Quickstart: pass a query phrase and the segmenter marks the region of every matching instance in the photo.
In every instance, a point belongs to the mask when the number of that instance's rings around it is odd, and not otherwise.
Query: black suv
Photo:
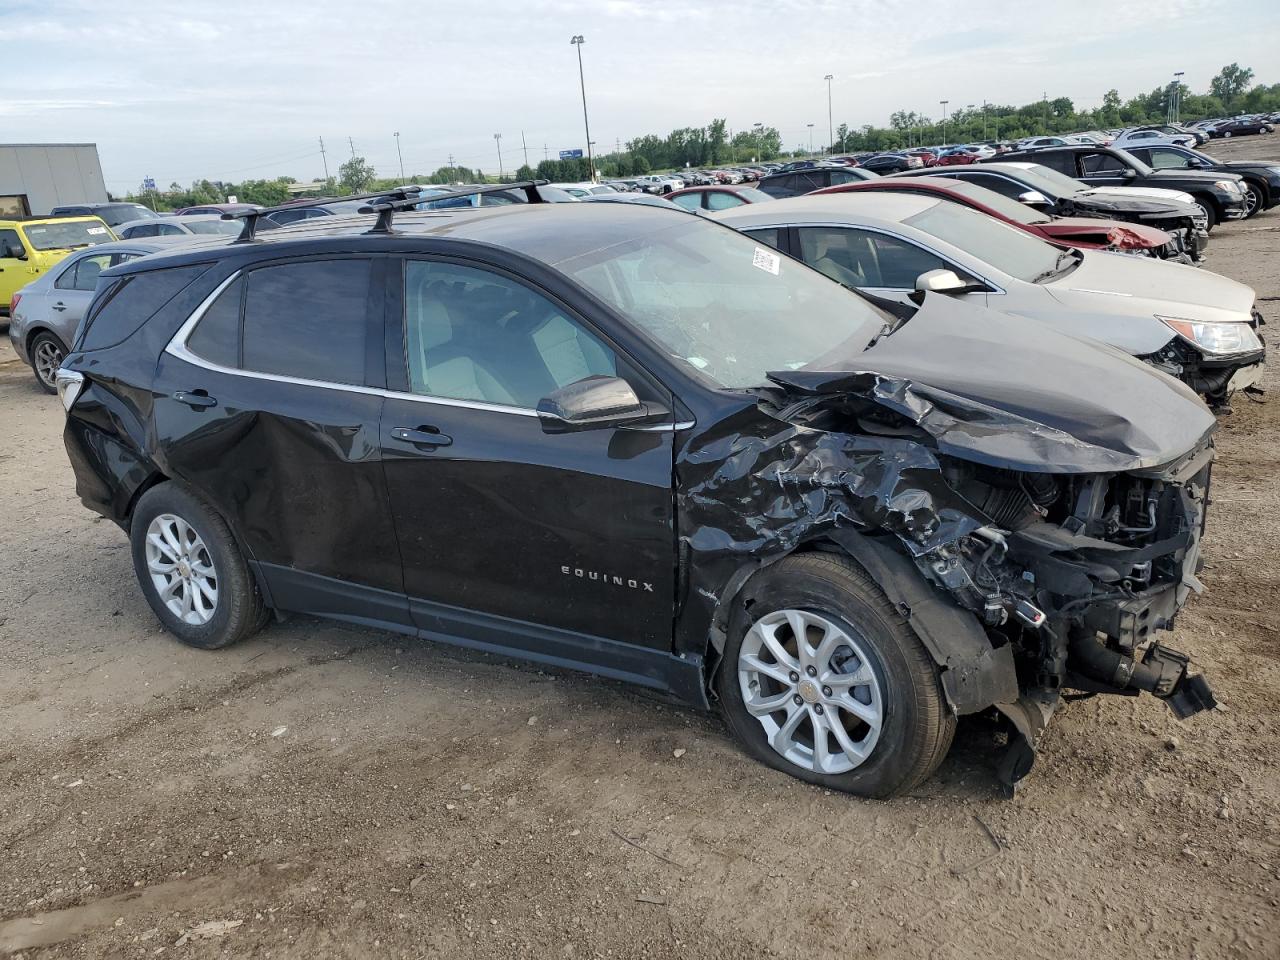
[[[835,164],[827,166],[815,166],[771,175],[761,178],[755,186],[775,199],[798,196],[830,186],[867,179],[876,175],[858,169]]]
[[[1123,149],[1089,146],[1063,146],[1011,152],[1000,157],[1000,162],[1027,161],[1043,165],[1092,186],[1160,188],[1185,192],[1191,195],[1206,217],[1209,229],[1224,220],[1240,219],[1246,216],[1245,191],[1242,179],[1234,174],[1225,174],[1186,169],[1167,169],[1155,170]]]
[[[1129,147],[1128,152],[1155,170],[1165,169],[1211,171],[1239,175],[1244,183],[1246,216],[1251,217],[1280,203],[1280,160],[1244,160],[1220,161],[1200,151],[1180,146]]]
[[[106,272],[59,379],[69,453],[82,502],[127,530],[139,584],[163,626],[191,646],[221,648],[262,628],[270,610],[326,616],[628,680],[706,708],[717,698],[734,732],[758,759],[809,781],[862,794],[889,795],[921,782],[945,756],[959,715],[998,708],[1015,734],[1001,772],[1010,783],[1025,773],[1061,689],[1156,693],[1183,716],[1214,702],[1183,656],[1156,643],[1195,583],[1215,419],[1181,383],[1111,350],[929,293],[920,308],[879,305],[726,227],[679,211],[614,204],[530,204],[403,213],[384,197],[378,217],[327,217],[253,236],[260,211],[247,216],[244,238],[135,260]]]

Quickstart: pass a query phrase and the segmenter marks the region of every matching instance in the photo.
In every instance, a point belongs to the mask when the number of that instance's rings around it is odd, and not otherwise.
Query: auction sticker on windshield
[[[776,254],[757,246],[754,251],[752,263],[755,267],[770,273],[775,276],[779,275],[781,258]]]

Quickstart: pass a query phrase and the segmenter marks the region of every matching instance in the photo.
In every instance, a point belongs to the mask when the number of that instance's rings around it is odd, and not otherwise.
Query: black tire
[[[1225,138],[1229,138],[1233,137],[1233,131],[1224,131],[1221,135]]]
[[[822,787],[864,796],[885,798],[911,790],[934,772],[951,746],[957,719],[946,703],[938,667],[913,630],[864,569],[844,556],[822,553],[808,553],[785,558],[755,577],[744,589],[731,616],[730,629],[718,678],[718,689],[728,725],[752,757],[776,769]],[[880,734],[866,759],[850,771],[827,775],[788,760],[770,746],[764,727],[746,708],[737,666],[744,641],[751,627],[764,616],[783,609],[800,609],[815,612],[853,634],[867,650],[867,662],[883,692],[883,721]]]
[[[200,498],[174,482],[164,482],[148,490],[136,504],[130,526],[131,551],[136,575],[145,597],[164,627],[186,645],[207,650],[218,649],[235,643],[258,631],[266,622],[266,609],[261,594],[240,550],[224,520]],[[166,514],[178,517],[191,527],[203,542],[215,574],[217,601],[207,622],[196,624],[185,622],[165,605],[148,569],[147,534],[153,520]]]
[[[52,394],[56,393],[56,380],[53,374],[66,356],[66,348],[55,335],[47,331],[42,331],[34,336],[29,344],[28,353],[36,381],[45,392]],[[47,380],[41,371],[51,363],[52,367]]]
[[[1207,219],[1206,231],[1214,229],[1218,222],[1218,218],[1215,206],[1211,200],[1198,196],[1194,197],[1195,202],[1205,214]]]
[[[1255,216],[1263,210],[1266,199],[1265,193],[1260,185],[1252,182],[1246,182],[1246,189],[1250,198],[1245,202],[1251,206],[1246,218],[1251,218]]]

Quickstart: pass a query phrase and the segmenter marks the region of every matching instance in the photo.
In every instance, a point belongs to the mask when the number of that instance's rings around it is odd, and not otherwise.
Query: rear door
[[[277,607],[349,618],[407,623],[400,562],[389,512],[377,435],[385,368],[382,360],[383,274],[388,261],[377,257],[331,256],[264,263],[229,276],[184,325],[161,357],[154,386],[158,458],[169,473],[191,484],[226,517],[262,573]]]
[[[671,424],[642,429],[603,428],[571,433],[545,433],[534,409],[541,398],[557,388],[590,376],[623,376],[641,397],[671,406],[671,397],[627,360],[587,318],[541,288],[495,268],[446,260],[408,259],[388,326],[388,382],[404,386],[387,399],[381,430],[383,460],[404,563],[405,586],[416,623],[426,632],[518,647],[549,656],[558,649],[599,649],[601,639],[670,652],[676,571]]]

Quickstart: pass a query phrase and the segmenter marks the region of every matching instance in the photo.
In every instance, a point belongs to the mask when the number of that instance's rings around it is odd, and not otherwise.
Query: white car
[[[1112,142],[1111,147],[1122,149],[1130,147],[1172,146],[1197,147],[1198,141],[1194,134],[1168,134],[1157,130],[1141,129],[1131,129],[1124,132]]]
[[[664,175],[650,175],[639,178],[641,182],[647,184],[646,192],[666,194],[684,188],[685,184],[683,180],[675,177]]]
[[[1030,170],[1056,178],[1063,178],[1071,181],[1077,189],[1082,187],[1086,195],[1112,195],[1132,197],[1145,197],[1167,201],[1176,201],[1187,204],[1196,204],[1195,199],[1187,192],[1162,188],[1118,186],[1103,186],[1093,187],[1075,180],[1042,165],[1024,161],[1002,161],[1002,165]]]
[[[1070,144],[1066,138],[1058,136],[1041,136],[1025,138],[1017,142],[1017,149],[1026,149],[1040,147],[1062,146]]]
[[[1258,382],[1266,355],[1258,334],[1254,291],[1244,284],[1186,265],[1095,250],[1062,249],[976,211],[935,197],[893,193],[809,195],[710,213],[714,218],[817,268],[844,285],[904,303],[915,302],[921,291],[954,295],[983,306],[1045,323],[1059,331],[1108,343],[1183,380],[1215,406],[1224,405],[1230,393]]]

